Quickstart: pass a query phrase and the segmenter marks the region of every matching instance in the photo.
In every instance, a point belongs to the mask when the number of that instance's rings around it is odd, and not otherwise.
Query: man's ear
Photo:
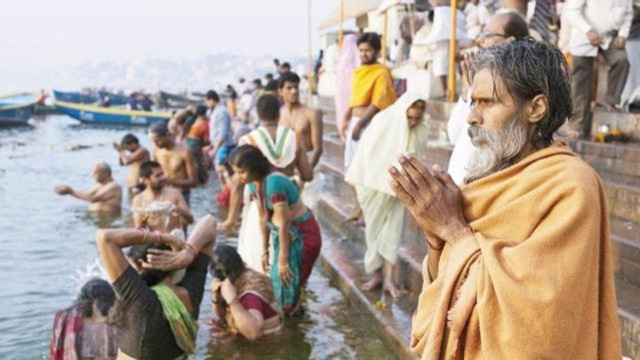
[[[549,112],[549,107],[547,97],[544,95],[540,94],[535,96],[532,100],[530,100],[525,110],[525,114],[526,118],[529,123],[538,123],[546,117]]]

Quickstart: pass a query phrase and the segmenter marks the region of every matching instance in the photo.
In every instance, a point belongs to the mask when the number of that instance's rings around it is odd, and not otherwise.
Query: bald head
[[[111,169],[110,165],[105,162],[101,162],[97,164],[96,165],[96,169],[104,172],[109,175],[111,175]]]
[[[93,176],[96,181],[96,182],[103,183],[111,181],[112,171],[111,172],[111,167],[105,162],[100,162],[95,165],[93,171]]]
[[[509,41],[520,40],[529,37],[528,25],[522,16],[514,12],[507,12],[505,13],[495,14],[488,19],[478,39],[478,45],[483,48],[503,43]]]

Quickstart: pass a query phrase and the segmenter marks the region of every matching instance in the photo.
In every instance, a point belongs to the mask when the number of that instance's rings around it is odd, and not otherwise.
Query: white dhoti
[[[254,200],[250,199],[248,186],[245,186],[244,196],[244,205],[242,213],[242,221],[239,233],[238,242],[238,252],[247,267],[260,273],[265,273],[262,264],[262,256],[264,249],[259,214],[258,203]]]
[[[355,126],[361,118],[357,117],[352,117],[349,123],[347,133],[347,137],[345,142],[344,163],[345,171],[349,168],[351,162],[357,150],[358,141],[352,139],[352,133]],[[361,137],[362,137],[364,130],[360,133]]]
[[[365,231],[367,248],[364,259],[365,269],[367,273],[371,273],[381,268],[386,260],[394,265],[397,260],[397,252],[401,236],[404,219],[404,206],[396,197],[374,190],[361,186],[357,186],[356,189],[358,201],[362,209],[365,223]]]

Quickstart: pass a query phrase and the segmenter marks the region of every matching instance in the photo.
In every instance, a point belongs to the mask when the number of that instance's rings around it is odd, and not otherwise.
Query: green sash
[[[190,354],[195,353],[195,345],[198,326],[197,322],[188,311],[185,306],[174,292],[170,288],[163,284],[157,284],[151,288],[157,295],[163,309],[164,316],[169,323],[175,338],[177,344],[185,353]]]

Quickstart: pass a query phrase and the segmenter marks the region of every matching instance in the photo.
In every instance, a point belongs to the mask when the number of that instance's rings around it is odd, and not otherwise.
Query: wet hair
[[[129,145],[134,144],[138,145],[139,143],[139,139],[134,135],[130,133],[127,133],[121,140],[121,145]]]
[[[274,80],[272,80],[268,82],[264,88],[265,91],[274,91],[278,90],[278,81]]]
[[[548,147],[553,142],[553,135],[564,123],[570,119],[573,109],[571,94],[571,81],[570,70],[564,57],[560,50],[551,44],[529,40],[520,40],[489,47],[478,52],[472,66],[470,74],[472,78],[479,71],[486,68],[491,71],[494,80],[494,93],[496,80],[502,81],[518,107],[522,107],[526,102],[531,100],[538,95],[544,95],[548,103],[548,112],[540,122],[531,139],[533,144],[538,148]]]
[[[286,62],[285,62],[280,66],[282,70],[282,68],[291,69],[291,67],[290,63]]]
[[[527,38],[530,36],[528,26],[524,18],[519,14],[515,12],[508,12],[500,15],[501,16],[507,16],[507,21],[504,26],[504,35],[507,37],[513,36],[517,40],[522,40]]]
[[[155,123],[151,126],[149,130],[150,134],[154,134],[160,137],[164,137],[169,135],[170,131],[169,133],[168,122],[166,121],[161,121],[156,123]]]
[[[295,84],[299,84],[300,82],[300,77],[294,72],[288,72],[281,74],[278,79],[278,88],[281,89],[285,86],[287,82]]]
[[[141,163],[139,172],[140,176],[140,177],[149,179],[152,174],[154,169],[159,168],[161,168],[161,166],[158,162],[154,161],[146,161],[142,163]]]
[[[153,244],[139,245],[132,246],[127,253],[127,257],[138,265],[141,260],[145,260],[148,254],[148,250],[152,249],[165,250],[170,250],[170,247],[164,244],[159,244],[151,243]],[[148,287],[151,287],[159,283],[169,275],[169,272],[155,269],[146,269],[146,268],[139,272],[140,277],[144,280]]]
[[[264,94],[257,100],[256,107],[258,116],[260,120],[269,121],[277,121],[279,118],[279,112],[280,104],[276,96],[269,94]]]
[[[100,162],[96,165],[104,171],[109,175],[113,174],[111,168],[109,164],[105,162]]]
[[[92,278],[84,284],[80,291],[80,293],[76,299],[74,305],[84,317],[92,317],[94,309],[93,307],[94,303],[101,315],[106,316],[108,315],[109,311],[116,302],[116,295],[109,282],[99,278]]]
[[[196,118],[206,116],[208,108],[204,105],[198,105],[195,110],[195,116]]]
[[[216,91],[212,90],[208,90],[205,96],[205,99],[209,100],[213,100],[217,102],[220,100],[219,96]]]
[[[358,39],[357,44],[358,45],[365,43],[369,44],[374,50],[379,51],[381,50],[381,43],[380,36],[376,33],[370,32],[366,32],[361,35]]]
[[[213,276],[223,281],[228,278],[232,283],[245,272],[246,267],[241,257],[233,247],[226,245],[218,245],[214,251],[210,267],[210,271],[212,272]]]
[[[243,169],[256,176],[257,178],[262,179],[266,177],[271,172],[271,165],[269,161],[259,149],[250,145],[242,145],[233,151],[230,156],[230,163],[234,166]]]

